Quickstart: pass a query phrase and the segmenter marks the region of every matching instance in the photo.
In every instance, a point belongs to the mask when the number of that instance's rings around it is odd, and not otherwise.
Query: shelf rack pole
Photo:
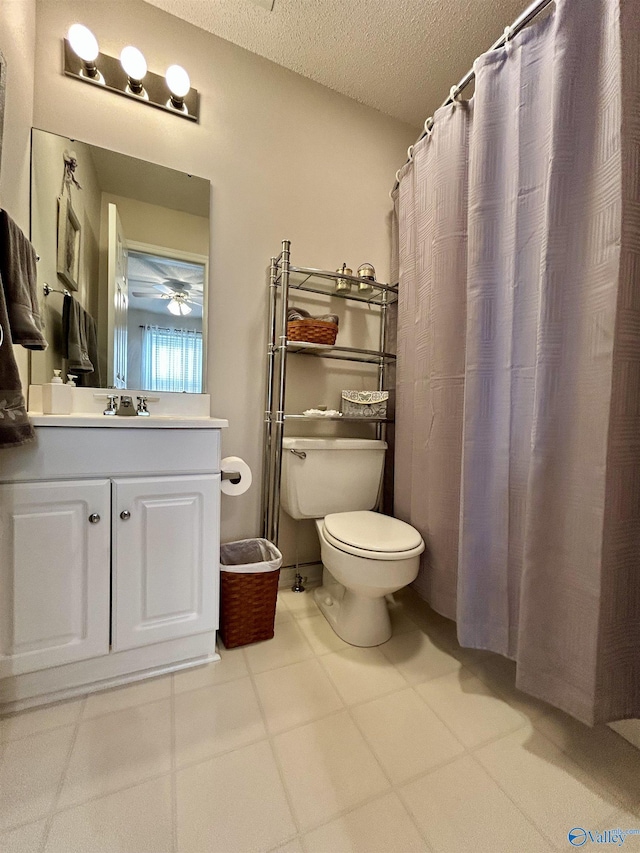
[[[379,348],[380,356],[378,360],[378,391],[384,390],[385,374],[385,359],[383,354],[386,352],[387,333],[388,292],[384,290],[381,301]],[[384,428],[383,424],[376,424],[376,439],[382,439],[384,432]]]
[[[275,444],[273,456],[273,492],[271,506],[271,540],[277,547],[279,534],[280,499],[282,458],[282,447],[284,431],[284,419],[287,351],[287,323],[289,279],[290,269],[290,241],[284,240],[282,244],[281,269],[281,319],[279,343],[277,348],[279,352],[279,368],[277,406],[275,429]]]
[[[272,419],[273,407],[275,346],[276,324],[276,294],[277,258],[271,258],[269,277],[268,308],[267,370],[264,428],[264,446],[262,488],[263,537],[268,539],[270,532],[271,517],[270,492],[272,452]]]

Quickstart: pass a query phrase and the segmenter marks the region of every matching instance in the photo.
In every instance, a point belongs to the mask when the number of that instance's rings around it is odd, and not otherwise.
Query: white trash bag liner
[[[259,538],[254,538],[221,544],[220,549],[220,570],[237,573],[254,573],[274,571],[280,568],[282,561],[282,554],[272,543],[265,539]]]

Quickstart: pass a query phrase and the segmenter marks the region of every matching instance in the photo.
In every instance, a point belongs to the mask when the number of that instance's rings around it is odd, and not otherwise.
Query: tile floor
[[[458,648],[452,624],[432,613],[408,590],[393,609],[394,637],[382,647],[367,650],[350,647],[334,635],[308,594],[280,593],[275,639],[243,649],[225,651],[219,663],[0,720],[0,852],[5,853],[249,853],[256,850],[283,853],[411,853],[418,850],[442,853],[570,850],[566,832],[575,825],[598,831],[609,828],[640,828],[640,752],[605,726],[591,730],[515,690],[512,664],[499,657]],[[640,839],[630,836],[623,848],[640,851]]]

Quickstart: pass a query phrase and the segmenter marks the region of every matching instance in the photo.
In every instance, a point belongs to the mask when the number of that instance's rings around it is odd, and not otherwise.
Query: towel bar
[[[71,296],[72,294],[66,289],[60,290],[52,287],[46,283],[43,283],[43,289],[44,295],[47,296],[51,293],[58,293],[62,294],[66,296]]]

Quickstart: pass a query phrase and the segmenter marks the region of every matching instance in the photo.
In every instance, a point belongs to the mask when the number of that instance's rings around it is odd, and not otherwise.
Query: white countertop
[[[73,413],[68,415],[33,413],[29,411],[29,416],[33,425],[37,427],[69,427],[151,429],[220,429],[228,427],[228,420],[219,418],[198,416],[160,415],[152,415],[148,417],[130,416],[106,416],[102,414],[91,414]]]

